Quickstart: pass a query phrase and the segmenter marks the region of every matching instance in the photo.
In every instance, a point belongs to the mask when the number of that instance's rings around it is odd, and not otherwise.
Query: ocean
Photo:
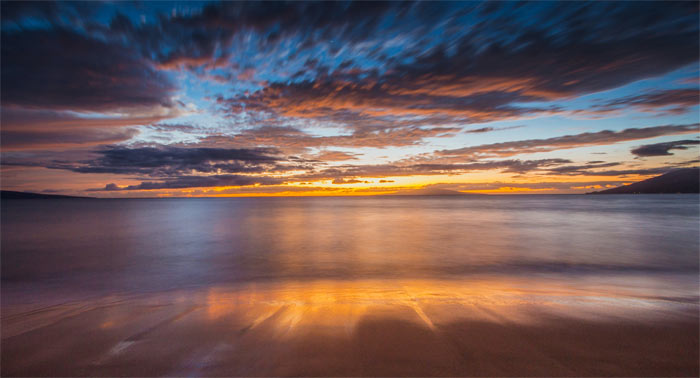
[[[254,281],[284,281],[382,279],[453,279],[484,275],[503,275],[523,278],[534,275],[561,276],[561,280],[586,276],[647,278],[650,282],[661,276],[679,278],[678,293],[696,293],[699,263],[700,209],[697,195],[621,195],[599,196],[560,195],[550,196],[256,198],[168,199],[113,199],[7,200],[2,202],[2,281],[11,288],[34,285],[83,291],[147,291]]]
[[[417,362],[392,365],[390,356],[370,361],[345,359],[347,351],[318,346],[298,355],[298,341],[321,335],[347,340],[350,350],[364,350],[362,326],[379,319],[413,325],[434,335],[465,336],[449,328],[468,320],[499,324],[561,324],[565,321],[619,321],[655,324],[686,324],[681,333],[690,339],[654,351],[660,360],[649,359],[647,351],[631,351],[631,356],[647,356],[631,364],[657,366],[662,374],[696,374],[700,230],[700,204],[698,195],[521,195],[511,196],[131,199],[76,199],[2,200],[1,257],[3,320],[3,365],[11,375],[54,375],[62,372],[83,375],[289,375],[379,375],[386,374],[509,375],[509,370],[488,369],[501,365],[459,365],[464,353],[428,358],[412,349],[396,358]],[[547,360],[536,363],[543,375],[573,375],[640,374],[654,370],[595,370],[559,369]],[[156,347],[168,351],[180,342],[188,348],[162,355],[173,364],[149,365],[151,370],[138,370],[137,355],[153,355]],[[224,359],[232,345],[246,345],[253,350],[244,360]],[[62,351],[48,352],[36,344],[48,336],[61,341]],[[663,344],[665,335],[678,341],[677,333],[648,328],[648,335]],[[78,318],[91,347],[82,346],[75,333],[77,325],[64,325]],[[600,345],[575,343],[579,352],[613,347],[609,341]],[[690,364],[663,365],[679,359],[679,349],[688,353]],[[511,365],[513,375],[528,373],[525,362]],[[523,352],[531,346],[515,347],[523,361],[540,358]],[[211,335],[202,339],[182,336],[183,330]],[[418,330],[412,329],[389,331],[388,338]],[[303,363],[305,356],[325,361],[320,365]],[[629,337],[646,337],[645,329],[630,331]],[[437,349],[454,343],[434,341]],[[269,349],[269,342],[289,349]],[[588,367],[585,357],[575,360]],[[141,317],[156,316],[150,323]]]

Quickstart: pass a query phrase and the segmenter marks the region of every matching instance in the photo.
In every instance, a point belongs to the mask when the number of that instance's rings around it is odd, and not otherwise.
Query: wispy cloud
[[[637,95],[629,96],[608,101],[600,105],[594,107],[591,111],[598,112],[610,112],[624,110],[628,110],[631,106],[642,111],[665,113],[680,114],[689,112],[691,108],[700,105],[700,93],[697,88],[685,88],[681,89],[657,90]]]
[[[700,124],[689,124],[687,125],[667,125],[643,128],[631,128],[620,131],[604,131],[541,139],[532,139],[475,146],[456,149],[436,151],[435,155],[441,157],[471,159],[489,157],[508,157],[523,154],[536,153],[590,146],[605,145],[627,141],[651,138],[666,135],[688,134],[700,132]]]
[[[669,151],[674,150],[686,150],[691,146],[700,144],[700,141],[696,140],[679,140],[677,141],[667,142],[644,145],[631,150],[631,153],[639,157],[660,156],[674,155]]]

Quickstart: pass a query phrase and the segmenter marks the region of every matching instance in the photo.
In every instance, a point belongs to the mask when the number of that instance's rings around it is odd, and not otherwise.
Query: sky
[[[515,194],[584,193],[642,180],[677,168],[700,166],[699,51],[700,22],[697,2],[211,2],[1,2],[0,81],[0,186],[5,190],[101,197],[352,195],[474,193]]]

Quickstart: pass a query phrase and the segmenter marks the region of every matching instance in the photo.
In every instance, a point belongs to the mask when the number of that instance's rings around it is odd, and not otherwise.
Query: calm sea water
[[[430,279],[448,280],[487,276],[509,277],[525,280],[544,277],[562,283],[584,280],[603,282],[608,289],[638,287],[672,297],[698,298],[700,211],[698,195],[619,195],[615,196],[548,196],[297,198],[54,200],[2,200],[2,272],[3,295],[34,289],[44,291],[144,292],[216,285],[261,282],[306,282],[311,280]]]

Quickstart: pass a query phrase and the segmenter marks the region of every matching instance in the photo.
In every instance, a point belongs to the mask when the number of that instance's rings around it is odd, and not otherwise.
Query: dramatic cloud
[[[239,175],[213,175],[209,176],[182,176],[155,182],[142,182],[137,185],[132,185],[121,187],[113,183],[108,184],[102,189],[91,189],[91,191],[118,191],[141,190],[176,189],[182,189],[200,187],[216,187],[239,186],[264,185],[277,185],[283,183],[283,180],[276,178],[247,176]]]
[[[666,135],[697,133],[700,129],[700,125],[696,124],[688,125],[670,125],[642,128],[631,128],[616,132],[609,130],[591,133],[586,133],[543,139],[535,139],[498,143],[448,150],[437,151],[435,155],[445,157],[472,158],[495,157],[507,157],[522,154],[548,152],[557,150],[600,145],[606,145],[626,141],[651,138]]]
[[[394,176],[448,174],[481,170],[499,169],[506,172],[521,173],[541,168],[571,163],[566,159],[514,160],[488,161],[461,164],[345,165],[323,168],[315,164],[309,164],[301,159],[276,155],[278,151],[273,149],[227,149],[205,148],[149,147],[137,148],[112,147],[93,152],[102,156],[95,159],[73,163],[54,161],[47,168],[64,169],[84,173],[132,174],[155,177],[180,177],[190,173],[207,174],[236,173],[257,174],[273,172],[280,173],[304,169],[307,173],[290,177],[297,181],[305,181],[311,179],[336,179],[348,177],[381,177]]]
[[[99,195],[130,195],[144,189],[153,195],[200,187],[234,186],[236,193],[364,190],[386,192],[407,182],[478,177],[523,179],[555,177],[566,181],[577,175],[625,176],[646,175],[681,164],[673,152],[698,144],[696,138],[645,145],[631,150],[635,156],[666,156],[663,162],[620,156],[613,144],[670,135],[699,134],[697,81],[687,81],[698,70],[700,29],[697,2],[299,2],[155,2],[148,5],[126,2],[12,2],[1,2],[0,113],[3,171],[43,172],[81,182],[72,187],[99,188]],[[614,161],[598,161],[557,151],[592,146]],[[27,176],[4,175],[4,185],[25,188],[41,181]],[[592,120],[574,119],[587,112],[599,118],[627,117],[585,130]],[[551,151],[551,155],[529,160],[518,155]],[[665,126],[623,129],[630,122]],[[562,130],[579,130],[576,135],[559,136]],[[527,189],[569,190],[554,186]]]
[[[135,25],[122,15],[114,18],[109,30],[119,35],[126,35],[141,45],[144,55],[151,57],[165,67],[171,68],[183,65],[192,67],[203,66],[214,67],[218,64],[225,64],[228,53],[221,50],[230,44],[235,35],[252,32],[261,35],[257,46],[261,48],[300,35],[309,38],[303,43],[310,45],[314,43],[314,39],[338,38],[339,42],[360,41],[367,39],[376,28],[381,20],[389,11],[400,12],[403,4],[388,2],[378,2],[370,4],[337,2],[225,2],[218,4],[208,4],[199,12],[189,15],[178,15],[168,18],[162,17],[157,24]],[[304,44],[297,47],[304,48]]]
[[[499,119],[506,119],[556,110],[554,108],[526,107],[514,107],[511,103],[523,100],[516,93],[492,92],[469,96],[458,96],[405,93],[398,93],[402,89],[396,88],[396,93],[391,93],[392,80],[385,78],[372,78],[353,82],[345,82],[328,80],[290,84],[273,84],[249,96],[242,96],[221,102],[227,104],[231,112],[255,111],[266,112],[288,117],[327,119],[343,122],[335,114],[339,112],[353,113],[355,119],[366,117],[451,115],[451,122],[484,122]],[[419,125],[430,124],[421,118],[416,118],[414,124]],[[397,82],[403,84],[406,78],[397,78]],[[359,122],[351,122],[351,126]],[[478,82],[472,85],[480,86]]]
[[[101,157],[93,160],[75,163],[54,162],[49,168],[65,169],[83,173],[100,173],[133,174],[157,177],[171,177],[194,173],[207,173],[211,174],[232,173],[261,173],[278,169],[275,164],[279,159],[273,155],[277,152],[271,149],[236,149],[153,147],[133,148],[114,147],[96,151]]]
[[[3,107],[14,105],[24,107],[60,110],[91,111],[117,110],[131,107],[170,106],[170,99],[174,86],[167,78],[127,47],[88,37],[70,30],[55,29],[51,30],[25,30],[2,33],[2,51],[1,96]]]
[[[687,16],[697,9],[696,5],[673,3],[665,5],[648,3],[625,6],[608,4],[550,4],[547,10],[533,15],[535,19],[526,24],[518,16],[532,11],[528,5],[513,8],[509,2],[493,6],[488,15],[449,45],[439,44],[427,50],[406,48],[415,53],[410,62],[403,63],[403,55],[386,60],[386,70],[337,70],[329,74],[322,73],[313,79],[295,82],[275,82],[251,94],[245,94],[221,101],[231,112],[258,111],[289,117],[315,118],[332,117],[334,112],[342,111],[371,116],[449,115],[462,122],[486,122],[558,111],[558,107],[526,106],[529,102],[561,99],[606,90],[637,80],[662,74],[698,60],[698,51],[685,47],[699,45],[697,21]],[[557,29],[542,29],[557,21]]]
[[[700,141],[696,140],[679,140],[670,142],[652,144],[644,145],[631,150],[631,153],[639,157],[660,156],[674,155],[669,151],[674,150],[685,150],[689,148],[689,146],[700,144]]]

